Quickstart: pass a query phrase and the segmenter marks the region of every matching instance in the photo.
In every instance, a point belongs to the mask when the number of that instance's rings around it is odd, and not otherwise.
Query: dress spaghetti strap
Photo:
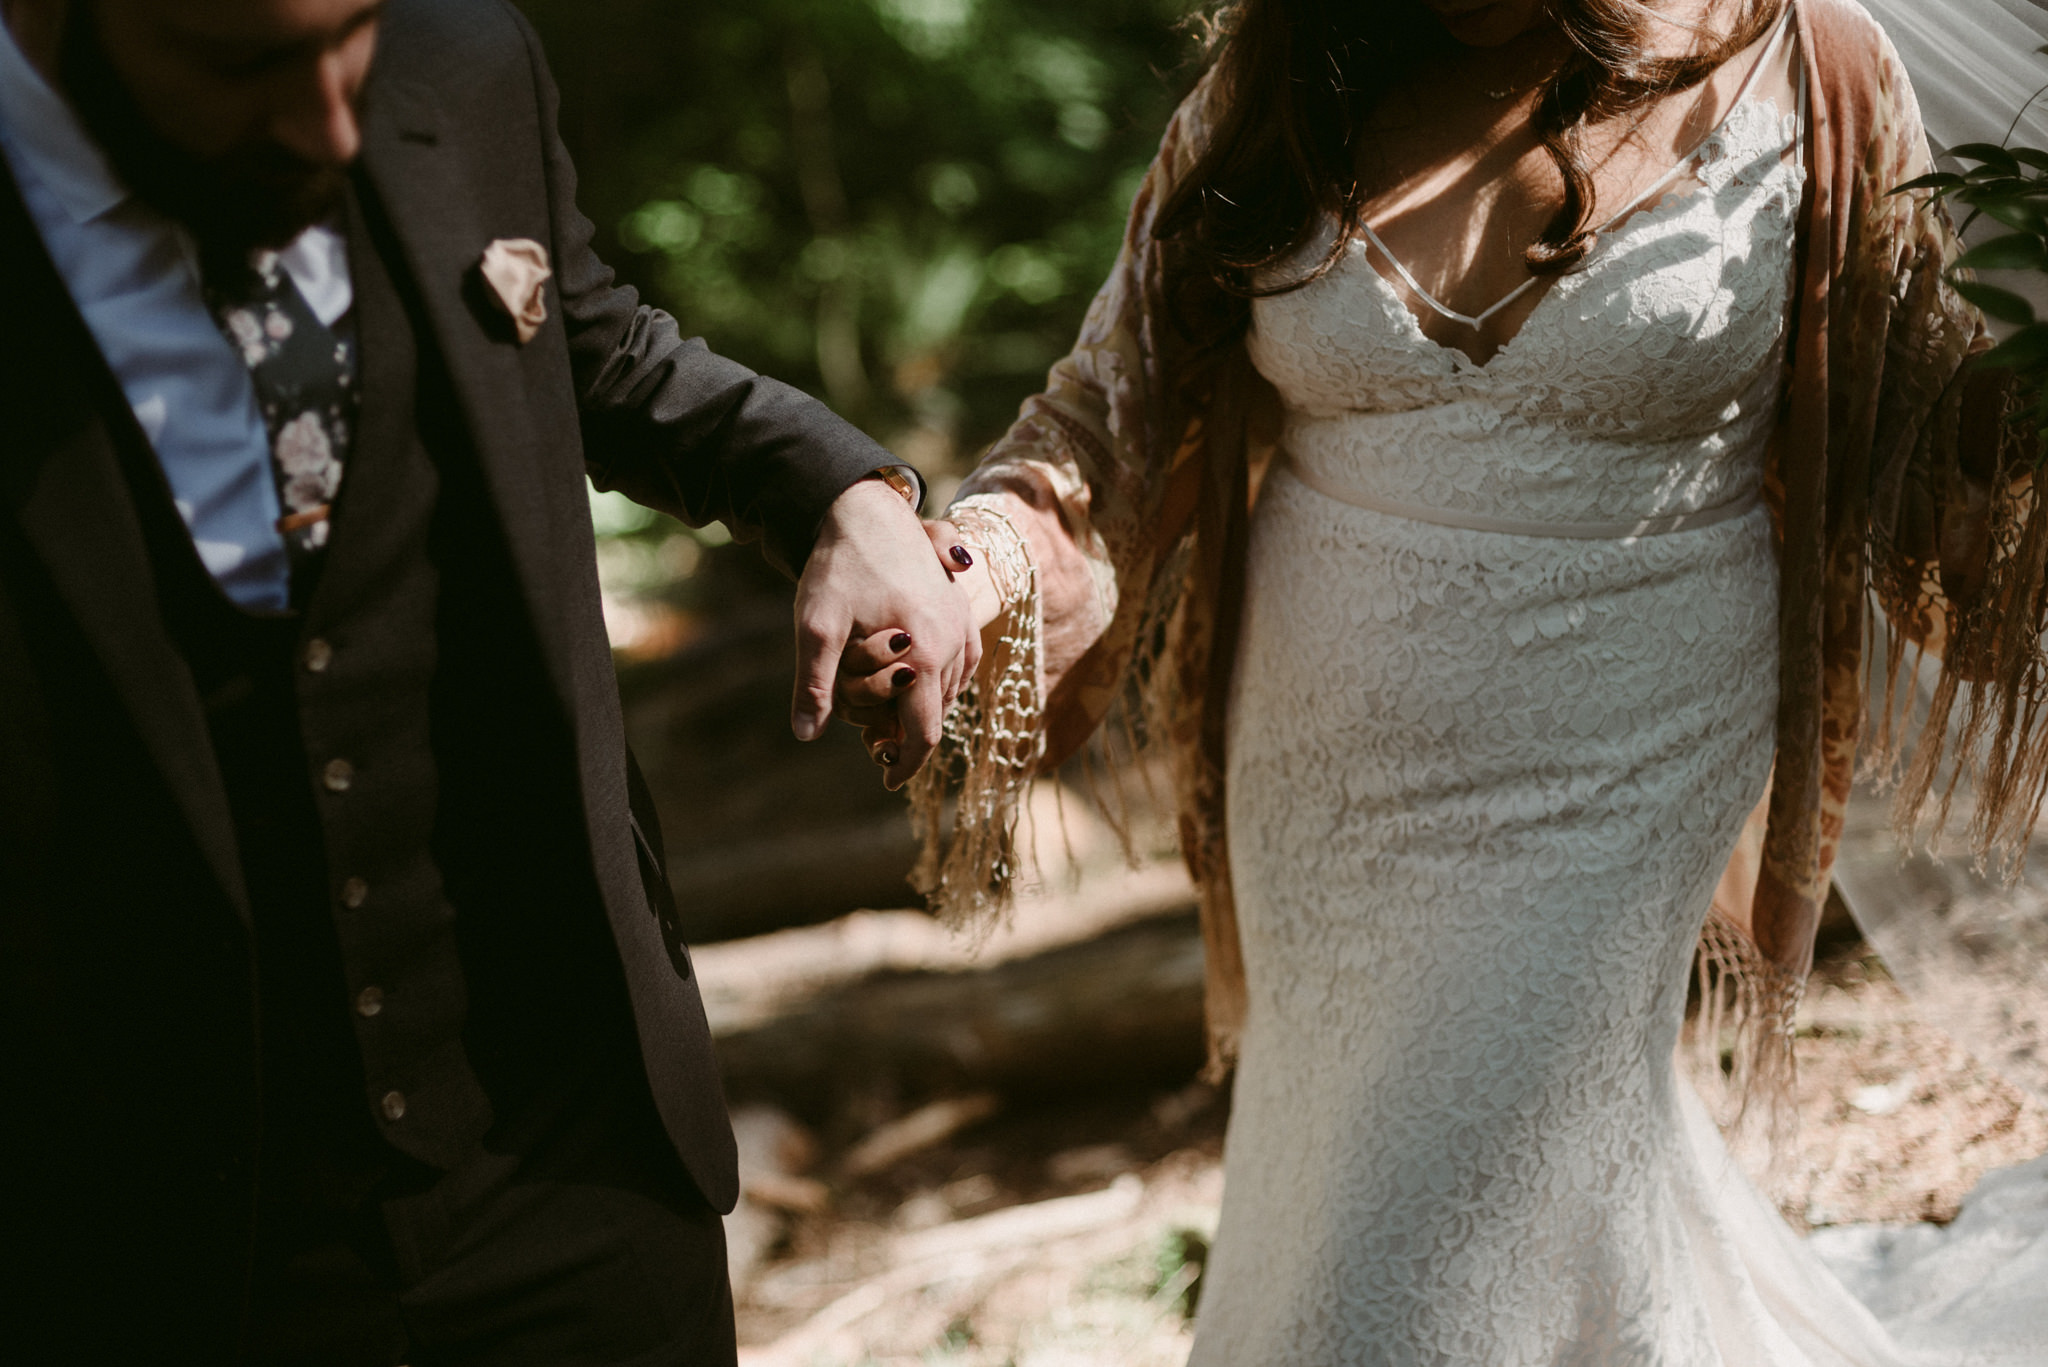
[[[1793,18],[1793,7],[1788,3],[1763,52],[1746,75],[1719,121],[1661,176],[1598,226],[1595,233],[1606,233],[1678,177],[1722,131],[1733,112],[1747,100],[1761,72],[1770,64]],[[1372,245],[1384,257],[1410,291],[1430,309],[1446,319],[1476,329],[1531,290],[1544,283],[1548,277],[1532,276],[1501,299],[1476,315],[1465,315],[1449,308],[1424,289],[1402,261],[1386,245],[1369,224],[1361,221],[1358,228]],[[1802,64],[1799,85],[1799,126],[1803,136],[1806,91]]]

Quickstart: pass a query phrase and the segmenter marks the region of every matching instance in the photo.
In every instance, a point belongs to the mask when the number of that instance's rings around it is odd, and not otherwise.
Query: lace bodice
[[[1514,339],[1483,364],[1427,338],[1404,303],[1356,244],[1338,267],[1304,289],[1256,301],[1248,347],[1255,365],[1276,387],[1286,407],[1284,444],[1295,460],[1327,479],[1404,503],[1485,516],[1565,522],[1623,520],[1710,508],[1750,493],[1761,481],[1759,448],[1776,403],[1802,166],[1790,152],[1795,120],[1767,100],[1738,103],[1694,158],[1695,183],[1629,218],[1602,238],[1584,264],[1551,285]],[[1303,252],[1309,261],[1328,246],[1328,235]]]

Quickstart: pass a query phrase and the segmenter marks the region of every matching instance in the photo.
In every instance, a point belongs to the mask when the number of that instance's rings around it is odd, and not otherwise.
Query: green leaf
[[[1964,178],[1969,183],[1957,193],[1975,203],[1988,198],[2021,197],[2048,191],[2048,186],[2041,186],[2038,182],[1988,171],[1972,172]]]
[[[1998,168],[2005,175],[2015,176],[2019,174],[2019,163],[2013,154],[2005,148],[1989,143],[1968,143],[1949,149],[1951,156],[1959,159],[1973,161]]]
[[[2012,269],[2048,271],[2048,250],[2037,235],[2029,233],[2016,233],[1992,239],[1964,253],[1954,264],[1957,269],[1980,270],[1997,270]]]
[[[2032,324],[2035,320],[2034,308],[2026,299],[2016,293],[1994,286],[1973,281],[1956,280],[1950,283],[1958,293],[1988,316],[2002,322],[2018,325]]]
[[[1932,172],[1913,179],[1893,188],[1889,193],[1895,195],[1920,190],[1931,189],[1939,191],[1949,191],[1963,186],[1966,182],[1963,176],[1949,172]]]
[[[2016,147],[2007,149],[2017,161],[2040,170],[2048,170],[2048,151],[2029,147]]]
[[[2001,197],[1976,200],[1975,204],[1983,213],[1996,221],[2025,235],[2037,235],[2048,233],[2048,219],[2041,206],[2016,198]]]
[[[1969,187],[1968,193],[1982,197],[1998,198],[2005,197],[2034,200],[2048,199],[2048,177],[2037,176],[2030,179],[2001,178],[1995,181]]]
[[[2035,323],[2022,328],[1990,351],[1980,355],[1976,363],[1981,366],[2011,369],[2024,372],[2048,368],[2048,323]]]

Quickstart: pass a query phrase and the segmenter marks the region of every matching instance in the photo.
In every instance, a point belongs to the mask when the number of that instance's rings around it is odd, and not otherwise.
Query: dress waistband
[[[1761,504],[1761,491],[1754,489],[1730,501],[1701,510],[1626,521],[1594,522],[1527,521],[1439,509],[1375,496],[1330,480],[1289,454],[1285,463],[1292,474],[1309,488],[1333,500],[1386,515],[1456,529],[1531,537],[1588,540],[1625,540],[1697,530],[1744,515]]]

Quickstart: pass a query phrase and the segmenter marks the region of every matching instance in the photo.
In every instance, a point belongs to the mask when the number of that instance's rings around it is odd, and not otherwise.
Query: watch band
[[[879,467],[864,478],[881,480],[902,496],[915,512],[921,512],[926,494],[926,486],[922,476],[914,467],[903,463],[895,463]]]

